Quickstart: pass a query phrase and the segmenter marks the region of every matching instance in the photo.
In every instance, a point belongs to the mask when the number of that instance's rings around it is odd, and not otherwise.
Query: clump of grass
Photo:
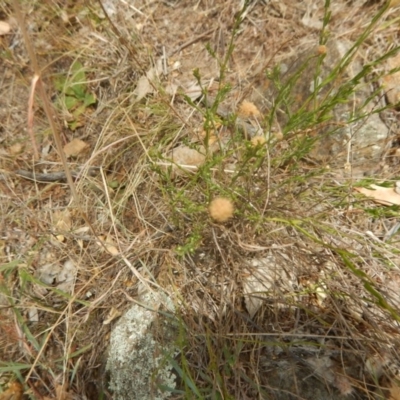
[[[302,326],[310,326],[316,323],[329,336],[332,324],[339,323],[338,335],[353,335],[352,329],[338,322],[346,319],[346,306],[338,305],[343,301],[354,304],[365,301],[376,306],[374,313],[376,320],[382,321],[388,316],[392,323],[400,318],[393,305],[382,293],[372,278],[360,253],[343,248],[343,243],[361,242],[364,249],[370,248],[362,233],[351,235],[335,211],[346,210],[351,202],[347,184],[339,186],[326,181],[327,169],[318,167],[310,168],[305,161],[318,143],[338,134],[342,128],[370,114],[368,106],[376,100],[375,92],[343,121],[334,120],[336,110],[351,101],[352,96],[363,86],[366,79],[371,80],[371,70],[399,49],[391,51],[366,65],[354,76],[346,77],[345,71],[386,10],[382,7],[352,46],[326,76],[322,74],[322,64],[328,50],[326,44],[330,19],[329,0],[325,4],[324,23],[316,53],[306,58],[288,78],[283,77],[278,67],[268,72],[267,79],[271,80],[275,93],[274,101],[264,117],[262,127],[265,135],[246,138],[240,129],[236,115],[221,123],[233,129],[228,140],[222,141],[218,152],[208,154],[205,163],[193,173],[169,187],[167,196],[173,208],[177,208],[176,198],[184,195],[186,204],[179,202],[180,215],[185,216],[178,228],[185,237],[194,225],[196,240],[191,241],[190,252],[179,254],[183,263],[195,269],[197,275],[204,273],[212,259],[214,282],[225,281],[234,288],[242,280],[237,274],[246,259],[251,256],[242,241],[263,243],[266,249],[288,245],[293,237],[299,248],[309,248],[295,253],[294,259],[304,277],[312,275],[306,256],[307,250],[318,259],[322,253],[326,254],[334,266],[322,281],[298,294],[302,300],[288,300],[276,325],[279,334],[273,336],[273,344],[256,336],[265,334],[266,326],[273,326],[274,298],[257,315],[254,323],[244,316],[241,303],[234,293],[224,290],[222,283],[217,300],[211,297],[201,316],[188,311],[182,319],[189,340],[181,344],[182,348],[178,371],[186,395],[201,398],[238,398],[259,396],[267,398],[280,389],[269,387],[275,380],[260,379],[260,355],[272,348],[292,348],[295,338],[278,339],[291,331],[296,308]],[[237,204],[235,228],[220,229],[216,227],[211,228],[202,208],[194,206],[217,194],[232,199]],[[206,99],[204,130],[215,132],[218,107],[231,88],[223,83],[227,58],[221,60],[220,89],[213,104]],[[379,337],[379,331],[369,331],[362,340],[349,340],[346,345],[356,346],[357,363],[363,364],[362,358],[384,345],[385,339],[379,338],[380,345],[373,349],[368,346],[369,337]],[[351,382],[356,378],[352,370],[348,376],[324,378],[345,397],[361,387]],[[293,95],[310,67],[314,71],[313,90],[300,104],[296,104]],[[252,103],[244,102],[237,113],[242,117],[260,117],[260,112]],[[219,207],[214,201],[210,205],[209,211],[213,219],[220,221]],[[353,283],[339,288],[333,283],[337,279],[347,279]],[[214,292],[215,288],[210,282],[201,285],[204,291]],[[322,298],[326,305],[318,311],[313,301]],[[203,263],[195,255],[206,252],[209,258]],[[313,339],[309,339],[307,346],[320,346]],[[276,125],[283,134],[276,141]],[[187,305],[197,298],[187,294]],[[380,262],[370,254],[377,269]],[[230,46],[226,54],[230,57],[234,49]],[[242,23],[239,15],[234,24]],[[201,82],[200,74],[196,72],[197,81]],[[224,206],[230,204],[230,200],[224,200]],[[327,351],[321,345],[319,352]],[[321,134],[309,134],[318,130]]]
[[[2,331],[18,345],[20,351],[16,353],[4,353],[0,366],[1,375],[12,375],[24,384],[24,391],[33,399],[40,397],[42,386],[50,385],[54,388],[61,388],[66,393],[70,385],[74,384],[76,370],[72,372],[67,382],[59,380],[59,371],[66,369],[71,360],[84,354],[92,348],[90,344],[78,350],[55,354],[52,358],[45,357],[51,349],[55,351],[53,334],[55,330],[66,316],[65,313],[75,300],[73,297],[61,290],[45,284],[32,274],[29,267],[23,265],[21,261],[17,260],[1,266],[0,271],[3,278],[0,284],[0,295],[9,305],[9,309],[14,317],[14,320],[3,319]],[[48,302],[41,300],[34,295],[33,288],[38,292],[50,292],[49,297],[57,298],[60,304],[65,303],[69,305],[57,309],[51,306]],[[38,324],[36,318],[45,311],[54,316]],[[14,287],[15,274],[19,279],[18,292]],[[88,307],[89,303],[75,299],[82,306]],[[32,380],[36,380],[36,385],[32,385]],[[22,310],[27,309],[27,314]]]

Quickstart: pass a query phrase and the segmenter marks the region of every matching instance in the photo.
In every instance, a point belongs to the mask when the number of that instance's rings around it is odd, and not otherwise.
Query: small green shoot
[[[88,108],[97,102],[96,96],[89,88],[87,82],[86,70],[80,61],[75,60],[70,68],[69,74],[66,76],[59,76],[54,82],[56,88],[61,94],[59,101],[61,106],[67,110],[70,115],[67,122],[70,129],[74,131],[83,124],[82,116]]]

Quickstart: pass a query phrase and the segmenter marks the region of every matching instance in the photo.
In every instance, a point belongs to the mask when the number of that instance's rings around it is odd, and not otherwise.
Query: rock
[[[172,394],[167,390],[163,391],[162,388],[175,389],[175,377],[172,371],[172,365],[168,361],[168,357],[174,358],[177,350],[173,342],[174,333],[171,325],[166,318],[157,312],[162,304],[166,306],[167,310],[173,311],[172,301],[165,294],[147,292],[137,301],[143,305],[134,304],[121,318],[111,333],[110,349],[107,364],[107,369],[110,375],[110,388],[113,392],[113,400],[165,400]]]
[[[243,283],[243,291],[246,308],[252,319],[267,298],[272,299],[278,308],[285,307],[290,307],[285,301],[285,295],[292,294],[294,290],[298,285],[298,278],[295,273],[296,266],[288,263],[283,264],[282,260],[278,260],[272,253],[266,257],[250,259],[246,260],[244,268]]]
[[[182,145],[172,150],[170,155],[168,158],[172,159],[173,163],[172,168],[172,176],[174,177],[183,175],[189,173],[195,173],[200,166],[203,165],[206,159],[206,153],[205,149],[201,147],[199,151],[195,149],[190,148],[184,145]]]

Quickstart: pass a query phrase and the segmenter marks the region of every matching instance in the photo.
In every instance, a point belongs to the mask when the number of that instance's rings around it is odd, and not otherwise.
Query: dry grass
[[[113,318],[127,309],[142,287],[165,292],[176,302],[177,343],[180,347],[178,387],[183,391],[172,398],[254,399],[259,398],[292,398],[327,385],[340,398],[384,398],[399,361],[399,296],[400,280],[398,235],[383,240],[399,214],[396,206],[383,209],[353,194],[354,179],[334,163],[337,153],[321,161],[311,150],[327,137],[326,128],[339,123],[315,118],[319,111],[289,122],[269,113],[267,68],[272,77],[273,67],[283,60],[302,59],[304,50],[319,44],[321,30],[301,22],[307,11],[321,22],[325,9],[286,1],[250,3],[239,21],[237,6],[225,1],[136,2],[137,9],[121,3],[108,9],[112,23],[104,16],[97,2],[69,2],[65,6],[55,2],[22,4],[50,100],[54,106],[63,145],[78,137],[89,147],[67,161],[74,174],[78,203],[64,182],[42,182],[33,174],[30,180],[21,177],[20,170],[48,173],[64,171],[39,99],[35,99],[33,128],[41,159],[37,161],[26,130],[31,72],[29,59],[18,29],[0,39],[0,69],[5,70],[1,81],[0,118],[0,234],[0,389],[5,390],[9,381],[19,380],[29,398],[110,398],[104,366]],[[338,1],[331,5],[330,38],[356,42],[382,4]],[[368,38],[357,46],[357,56],[365,65],[392,50],[397,39],[395,9],[389,8]],[[399,174],[398,163],[389,150],[375,179],[395,179]],[[137,102],[136,82],[153,67],[158,77],[148,86],[144,97]],[[173,149],[188,149],[201,161],[175,167]],[[84,97],[95,94],[97,103],[84,106],[80,114],[64,100],[70,95],[82,106]],[[65,270],[66,260],[73,264],[72,282],[64,282],[57,271]],[[256,308],[252,314],[246,285],[253,276]],[[78,60],[84,69],[84,82],[76,81],[71,71]],[[208,101],[188,100],[193,90],[208,90]],[[0,5],[0,20],[14,16],[10,5]],[[228,208],[214,210],[212,199],[224,199]],[[387,148],[398,145],[397,130],[394,126]],[[373,72],[364,75],[373,80],[384,68],[375,63]],[[343,87],[345,72],[334,81]],[[231,115],[232,111],[249,119],[245,122]],[[43,267],[55,274],[45,280]],[[251,137],[260,126],[262,136]],[[80,84],[83,92],[70,92]],[[368,171],[366,162],[357,167]]]

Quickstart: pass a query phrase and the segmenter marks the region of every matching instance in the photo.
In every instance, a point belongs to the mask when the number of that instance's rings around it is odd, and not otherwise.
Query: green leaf
[[[68,125],[71,130],[71,131],[75,131],[80,125],[79,121],[75,120],[73,121],[68,123]]]
[[[32,366],[31,364],[27,364],[12,362],[4,362],[0,361],[0,373],[9,372],[14,372],[22,370],[27,370],[31,368]]]
[[[79,101],[79,106],[73,111],[73,115],[75,119],[77,119],[84,113],[86,109],[85,105],[80,102]]]
[[[70,86],[77,98],[81,99],[82,101],[85,97],[86,83],[86,77],[83,65],[78,61],[74,61],[74,62],[71,67],[71,71],[72,75],[71,80],[71,84]]]
[[[64,98],[66,109],[67,107],[68,111],[72,111],[73,110],[81,104],[81,101],[75,97],[73,96],[65,96],[65,100]]]
[[[85,90],[85,86],[82,84],[72,84],[71,87],[72,90],[74,95],[81,101],[85,98],[85,94],[86,94]]]
[[[19,264],[23,262],[22,261],[18,259],[17,259],[2,265],[0,265],[0,273],[6,272],[10,270],[10,271],[14,269],[16,266],[17,268]]]
[[[112,180],[114,181],[110,181],[108,184],[110,188],[114,189],[118,188],[120,184],[117,180]]]
[[[175,360],[169,357],[169,361],[180,377],[184,382],[197,397],[198,399],[202,399],[203,398],[191,376],[190,376],[188,371],[183,371]]]
[[[54,83],[55,88],[60,92],[64,92],[66,84],[66,77],[64,76],[60,76],[55,78]]]
[[[73,75],[72,82],[76,83],[77,82],[84,82],[86,78],[85,75],[84,68],[81,62],[75,60],[72,65],[71,67],[71,71]]]
[[[56,360],[54,361],[57,362],[66,361],[66,360],[74,358],[83,354],[89,350],[93,347],[93,343],[91,343],[74,352],[66,355],[65,357],[59,358]]]
[[[87,107],[96,103],[97,101],[96,97],[94,93],[86,93],[84,100],[84,105]]]

